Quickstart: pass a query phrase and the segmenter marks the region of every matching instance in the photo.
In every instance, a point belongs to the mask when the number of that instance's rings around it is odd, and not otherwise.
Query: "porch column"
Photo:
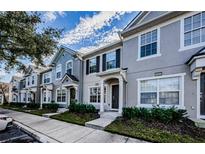
[[[100,103],[100,112],[104,112],[104,80],[102,80],[101,82],[100,91],[101,89],[100,98],[101,98]]]
[[[67,88],[67,108],[70,104],[70,88]]]
[[[40,109],[42,109],[43,104],[42,106],[43,100],[43,88],[41,88],[40,91],[41,95],[40,93]]]
[[[123,80],[121,76],[119,79],[119,108],[118,112],[121,114],[122,113],[123,101]]]

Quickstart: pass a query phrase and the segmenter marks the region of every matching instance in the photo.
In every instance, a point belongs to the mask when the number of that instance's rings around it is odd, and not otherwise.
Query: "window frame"
[[[56,66],[55,73],[56,80],[60,80],[62,77],[62,66],[63,65],[59,64]],[[60,77],[58,79],[57,74],[58,73],[59,73],[60,72]],[[60,71],[58,71],[57,70],[58,66],[60,69]]]
[[[107,53],[106,54],[106,58],[105,65],[106,71],[109,70],[116,69],[118,67],[116,66],[117,60],[116,51],[114,50],[115,51],[111,51]],[[107,56],[110,54],[115,54],[115,60],[111,60],[114,61],[115,61],[115,67],[111,68],[107,68],[108,65],[106,64],[111,61],[107,61]]]
[[[97,73],[97,56],[96,56],[94,57],[93,57],[89,59],[89,74],[92,74]],[[94,72],[90,72],[91,68],[90,70],[90,64],[91,60],[95,60],[96,62],[96,66],[95,64],[96,70]]]
[[[190,13],[189,13],[184,16],[180,19],[180,47],[179,51],[183,51],[187,50],[192,49],[203,46],[205,45],[205,41],[203,42],[201,42],[201,31],[202,27],[205,27],[205,26],[199,26],[201,27],[199,28],[193,28],[191,31],[191,32],[195,30],[200,29],[200,43],[192,44],[187,46],[186,47],[184,43],[185,35],[184,22],[186,18],[192,17],[193,19],[193,16],[203,12],[205,11],[195,11]],[[201,18],[202,19],[202,16],[201,14]],[[192,40],[192,35],[191,38]],[[203,21],[201,20],[201,22]],[[202,25],[202,22],[201,24]]]
[[[69,63],[71,63],[72,67],[70,68],[69,69],[71,69],[71,75],[73,75],[73,60],[68,60],[66,63],[66,74],[68,70],[68,62]]]
[[[101,102],[101,86],[88,86],[88,102],[91,104],[100,104]],[[90,101],[90,97],[91,95],[90,94],[91,88],[99,88],[100,94],[100,99],[98,103],[98,95],[96,96],[97,97],[97,101],[96,102],[92,102]],[[107,103],[107,86],[104,86],[104,103]],[[98,94],[98,91],[97,93]]]
[[[160,49],[160,27],[154,27],[152,28],[151,28],[141,32],[141,33],[138,34],[138,50],[137,59],[136,61],[146,60],[147,59],[161,56]],[[157,41],[156,39],[157,45],[157,50],[156,54],[151,55],[143,57],[141,57],[141,36],[150,32],[155,31],[153,30],[157,30]]]
[[[67,103],[66,99],[67,101],[67,92],[66,88],[62,87],[64,88],[57,88],[56,91],[56,103],[59,104],[66,104]],[[65,102],[62,101],[62,90],[65,90]],[[61,94],[60,98],[61,96],[61,101],[59,103],[57,100],[58,96],[58,92],[60,89],[60,96]]]
[[[43,74],[43,78],[42,81],[43,79],[42,83],[44,84],[48,84],[51,83],[51,72],[47,72]],[[47,79],[50,79],[48,83],[47,80]],[[46,78],[46,74],[48,77]],[[46,83],[45,81],[46,80]]]
[[[137,106],[140,107],[152,108],[153,106],[158,105],[161,107],[169,108],[170,107],[174,106],[178,108],[185,109],[184,102],[184,75],[185,77],[186,73],[181,73],[179,74],[166,75],[158,76],[154,77],[142,78],[137,79]],[[171,78],[174,77],[178,77],[182,78],[180,80],[180,84],[179,82],[181,89],[180,88],[179,99],[179,103],[178,105],[164,104],[160,104],[159,99],[159,93],[162,92],[158,89],[159,87],[159,80],[162,79]],[[141,104],[141,93],[140,88],[141,90],[140,85],[141,81],[145,81],[143,80],[157,80],[157,104]],[[164,92],[166,92],[165,90]]]

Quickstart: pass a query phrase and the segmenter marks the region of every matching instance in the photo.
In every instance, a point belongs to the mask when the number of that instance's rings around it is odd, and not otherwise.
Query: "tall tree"
[[[61,34],[62,30],[57,29],[49,27],[40,29],[39,25],[43,23],[41,18],[41,14],[36,12],[29,12],[17,11],[13,12],[9,11],[7,12],[0,12],[0,65],[5,63],[5,70],[9,70],[15,67],[18,70],[24,70],[25,68],[24,63],[23,65],[22,60],[28,59],[34,63],[38,65],[43,65],[43,60],[45,56],[50,56],[57,48],[58,39],[60,39]]]

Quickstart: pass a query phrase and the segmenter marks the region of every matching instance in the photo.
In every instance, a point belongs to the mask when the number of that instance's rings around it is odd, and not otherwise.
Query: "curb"
[[[37,140],[42,143],[61,143],[61,142],[48,136],[41,133],[21,123],[17,121],[13,121],[14,126],[15,125],[31,136]]]

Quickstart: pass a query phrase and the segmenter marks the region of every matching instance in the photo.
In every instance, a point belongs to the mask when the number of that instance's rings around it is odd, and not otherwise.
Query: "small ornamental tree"
[[[60,39],[61,34],[62,30],[57,29],[49,27],[45,28],[39,28],[39,24],[44,23],[40,17],[42,15],[36,12],[14,11],[16,12],[8,11],[4,12],[0,12],[0,67],[3,63],[5,69],[8,70],[15,68],[18,70],[24,70],[25,68],[24,63],[23,65],[22,60],[27,59],[34,63],[38,66],[39,65],[43,65],[44,57],[49,56],[54,53],[57,48],[58,39]]]

